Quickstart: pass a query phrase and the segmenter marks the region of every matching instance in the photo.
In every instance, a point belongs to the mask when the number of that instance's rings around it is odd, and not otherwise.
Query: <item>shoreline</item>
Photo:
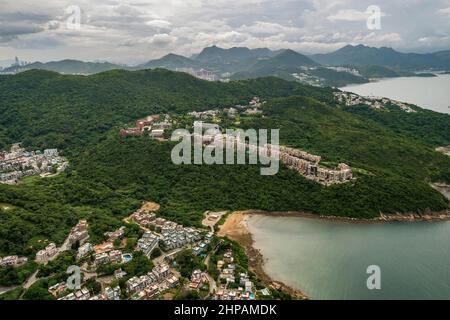
[[[223,225],[221,225],[217,235],[221,237],[225,236],[239,243],[244,249],[248,258],[250,269],[263,281],[275,288],[287,292],[296,299],[304,300],[310,299],[305,293],[271,277],[267,273],[264,269],[265,261],[263,256],[259,249],[254,246],[254,239],[248,227],[248,220],[251,216],[262,215],[276,217],[295,217],[332,222],[347,223],[363,223],[367,224],[397,222],[433,222],[446,221],[450,220],[450,209],[438,212],[427,212],[423,214],[402,214],[388,215],[380,214],[380,216],[372,219],[363,219],[333,216],[326,216],[303,212],[271,212],[254,210],[238,211],[232,212],[227,218]]]
[[[386,214],[380,213],[380,216],[372,218],[357,218],[328,215],[320,215],[312,213],[299,211],[270,211],[252,210],[240,211],[248,215],[262,215],[280,217],[297,217],[322,221],[346,223],[359,223],[369,224],[378,223],[401,222],[431,222],[446,221],[450,220],[450,209],[439,211],[435,211],[427,210],[422,213],[408,213],[402,214],[398,213],[394,214]]]
[[[281,290],[290,294],[294,299],[301,300],[306,300],[310,298],[307,295],[300,291],[280,281],[271,278],[264,270],[264,258],[259,249],[255,248],[253,236],[248,229],[247,223],[249,216],[253,215],[254,211],[237,211],[231,213],[227,218],[224,224],[220,228],[217,235],[222,237],[225,236],[239,243],[244,249],[248,258],[249,266],[250,270],[256,274],[259,279],[278,290]]]

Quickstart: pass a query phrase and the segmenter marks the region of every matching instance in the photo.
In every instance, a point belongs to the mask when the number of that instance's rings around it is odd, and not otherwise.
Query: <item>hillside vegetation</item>
[[[28,147],[59,147],[69,158],[71,165],[65,173],[53,178],[31,179],[18,186],[0,185],[0,201],[8,210],[0,209],[0,255],[13,253],[31,255],[46,244],[43,240],[61,242],[79,218],[88,218],[93,243],[103,238],[103,232],[112,230],[145,199],[161,203],[161,214],[187,225],[199,225],[204,210],[230,210],[253,209],[281,211],[294,210],[330,215],[370,218],[381,213],[403,213],[445,209],[449,205],[442,195],[429,186],[428,181],[450,181],[450,158],[434,151],[434,146],[450,144],[449,116],[423,111],[413,114],[390,112],[381,113],[357,107],[350,109],[337,106],[333,101],[331,89],[319,89],[273,78],[217,83],[202,81],[186,75],[162,70],[149,71],[112,71],[88,77],[66,76],[44,71],[32,71],[14,76],[0,77],[0,140],[3,146],[21,140]],[[246,128],[280,128],[281,143],[320,155],[324,164],[333,166],[343,161],[352,167],[357,178],[354,182],[331,187],[323,187],[282,166],[276,176],[260,176],[259,165],[173,165],[170,159],[171,142],[157,142],[148,137],[134,138],[119,138],[118,131],[120,126],[148,114],[164,112],[180,113],[247,102],[255,94],[268,101],[264,108],[265,117],[242,117],[240,126]],[[424,123],[436,119],[436,127],[431,123],[424,129]]]
[[[129,71],[115,70],[89,76],[62,75],[48,71],[32,70],[12,76],[0,76],[0,149],[4,148],[6,144],[21,141],[25,147],[56,147],[72,151],[84,145],[88,141],[95,141],[114,126],[127,124],[147,115],[157,113],[199,111],[213,107],[233,105],[237,103],[246,103],[255,95],[267,99],[295,94],[305,95],[331,100],[330,90],[313,88],[275,78],[254,79],[245,81],[225,83],[203,81],[183,73],[177,73],[162,69],[153,70]]]

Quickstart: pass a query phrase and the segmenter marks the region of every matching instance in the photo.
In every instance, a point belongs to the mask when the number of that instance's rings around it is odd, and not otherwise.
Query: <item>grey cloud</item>
[[[20,35],[36,33],[40,32],[44,30],[44,28],[39,26],[27,25],[9,24],[5,24],[1,23],[0,26],[0,37],[12,37],[10,38],[16,37]]]
[[[334,50],[348,43],[361,43],[376,46],[392,46],[403,51],[430,51],[450,48],[450,23],[449,14],[450,2],[446,0],[409,0],[406,4],[404,0],[369,0],[161,0],[78,0],[82,13],[82,29],[78,32],[65,29],[65,8],[74,2],[70,0],[36,1],[25,5],[25,0],[0,0],[7,2],[6,10],[0,14],[0,20],[9,25],[10,29],[0,30],[0,41],[17,50],[19,54],[30,55],[29,59],[33,59],[33,45],[42,48],[48,45],[52,50],[48,52],[52,59],[65,58],[68,49],[75,54],[88,54],[94,59],[106,54],[115,54],[115,60],[137,57],[143,60],[159,57],[171,51],[182,54],[196,53],[204,47],[213,44],[228,47],[234,46],[267,47],[278,49],[288,47],[305,53],[324,52]],[[365,13],[367,6],[377,4],[383,13],[381,30],[368,30],[366,26]],[[0,55],[0,59],[7,58]]]
[[[21,12],[1,13],[0,11],[0,21],[5,22],[12,22],[23,21],[37,23],[43,23],[48,21],[52,19],[50,15],[42,14],[37,14],[29,12]]]

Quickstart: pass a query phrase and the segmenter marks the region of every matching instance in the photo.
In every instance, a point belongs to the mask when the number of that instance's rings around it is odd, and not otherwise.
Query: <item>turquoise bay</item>
[[[248,221],[248,227],[253,236],[256,248],[260,249],[265,259],[264,269],[273,278],[301,290],[313,299],[450,299],[450,222],[432,222],[363,224],[355,224],[315,220],[297,217],[261,216],[251,216]],[[368,290],[366,284],[368,276],[366,270],[369,265],[378,265],[381,269],[381,290]]]

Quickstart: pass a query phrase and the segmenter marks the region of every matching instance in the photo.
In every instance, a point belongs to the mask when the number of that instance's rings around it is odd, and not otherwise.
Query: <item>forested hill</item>
[[[70,148],[76,148],[98,137],[98,133],[103,133],[115,126],[130,122],[149,114],[167,112],[183,112],[195,110],[205,110],[211,107],[233,105],[237,103],[246,103],[255,95],[265,99],[293,95],[303,95],[315,97],[321,100],[331,100],[330,90],[313,88],[273,77],[226,83],[202,81],[184,73],[177,73],[163,69],[134,71],[114,70],[89,76],[62,75],[52,72],[40,70],[33,70],[14,75],[0,76],[0,150],[8,143],[23,141],[23,146]]]
[[[31,71],[12,76],[0,77],[0,133],[2,145],[22,140],[27,146],[63,148],[71,164],[66,172],[54,178],[31,177],[18,186],[0,185],[0,204],[8,204],[8,210],[0,208],[0,255],[19,254],[33,255],[48,240],[60,243],[79,218],[88,218],[94,244],[102,239],[104,231],[111,231],[145,199],[161,203],[161,214],[184,224],[199,225],[204,210],[233,210],[256,209],[280,211],[295,210],[319,214],[371,218],[383,213],[403,213],[442,210],[448,207],[448,201],[429,185],[430,181],[450,182],[450,158],[433,150],[436,146],[450,144],[450,116],[417,108],[417,113],[406,113],[392,106],[380,112],[363,106],[345,107],[334,103],[332,89],[320,89],[272,78],[216,83],[199,80],[185,74],[161,70],[128,72],[115,70],[91,76],[65,76],[45,71]],[[255,95],[267,101],[263,108],[264,116],[241,117],[239,127],[280,129],[281,143],[321,155],[323,164],[332,167],[343,161],[352,167],[357,179],[349,183],[328,187],[312,182],[282,165],[276,176],[260,176],[259,165],[196,165],[176,166],[169,160],[172,143],[154,141],[149,136],[121,138],[118,134],[119,126],[149,114],[163,112],[180,113],[247,102]]]

